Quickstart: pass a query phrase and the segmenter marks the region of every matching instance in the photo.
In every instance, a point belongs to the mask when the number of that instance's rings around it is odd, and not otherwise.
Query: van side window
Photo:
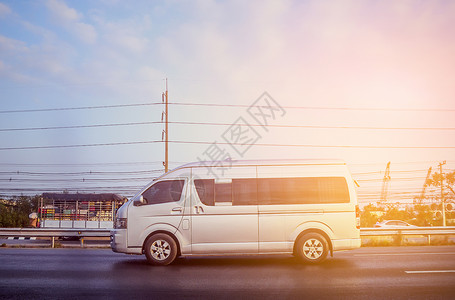
[[[228,183],[215,183],[214,188],[215,186],[215,205],[223,203],[224,204],[232,204],[232,183],[230,182]]]
[[[258,178],[259,204],[263,205],[284,204],[308,204],[331,203],[350,203],[348,186],[344,177],[304,177],[300,178]]]
[[[171,202],[176,202],[180,200],[181,195],[184,184],[184,180],[164,180],[154,184],[143,193],[142,195],[147,204],[155,204]]]
[[[349,192],[346,180],[344,177],[322,177],[318,179],[319,191],[319,197],[320,203],[349,203],[350,199]]]
[[[210,206],[214,206],[214,179],[195,179],[194,182],[200,201],[204,204]]]
[[[252,178],[248,179],[232,179],[232,182],[227,182],[215,183],[215,179],[195,179],[194,182],[200,201],[204,204],[209,206],[222,205],[257,205],[257,190],[256,179]]]
[[[245,179],[232,179],[233,193],[233,205],[257,205],[257,180],[254,178],[249,178]]]

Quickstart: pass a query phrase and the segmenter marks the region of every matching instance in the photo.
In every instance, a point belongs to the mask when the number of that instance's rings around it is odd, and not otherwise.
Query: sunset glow
[[[135,1],[131,4],[117,1],[49,1],[0,1],[0,89],[2,141],[0,161],[3,172],[114,172],[103,181],[88,183],[93,177],[81,175],[51,185],[22,176],[5,175],[1,184],[2,194],[37,193],[44,189],[84,191],[95,191],[97,187],[130,195],[140,186],[162,171],[163,152],[161,119],[163,107],[159,105],[44,111],[49,108],[74,108],[159,103],[168,77],[170,109],[169,115],[170,167],[197,160],[212,142],[223,142],[223,134],[240,118],[250,125],[255,125],[247,110],[265,91],[285,110],[283,116],[271,118],[269,128],[255,127],[260,138],[241,156],[227,144],[225,149],[234,159],[338,158],[346,161],[361,185],[359,196],[364,203],[377,200],[386,163],[390,161],[393,180],[391,186],[392,201],[410,201],[421,190],[428,168],[446,159],[448,171],[454,169],[454,103],[455,3],[451,1],[302,1]],[[117,172],[157,170],[154,174],[114,184],[110,180],[122,175]],[[172,122],[207,123],[211,124],[177,124]],[[394,172],[410,171],[406,177]],[[393,196],[394,190],[408,194]],[[38,109],[34,112],[9,112]],[[105,126],[119,123],[123,126]],[[205,104],[234,106],[209,106]]]

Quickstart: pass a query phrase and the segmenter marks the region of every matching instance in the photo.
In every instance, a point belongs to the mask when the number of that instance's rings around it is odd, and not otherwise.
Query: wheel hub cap
[[[157,240],[152,243],[151,248],[151,253],[153,258],[159,260],[164,260],[169,257],[169,256],[171,252],[170,246],[166,241],[162,240]]]
[[[303,252],[305,256],[309,259],[313,260],[317,259],[322,256],[323,252],[323,246],[321,242],[319,240],[315,239],[309,239],[304,243],[303,248]]]

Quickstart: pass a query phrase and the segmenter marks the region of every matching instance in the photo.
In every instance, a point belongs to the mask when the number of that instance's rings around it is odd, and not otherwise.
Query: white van
[[[289,160],[275,161],[242,161],[216,162],[199,162],[183,165],[154,180],[120,208],[116,214],[115,229],[111,231],[111,246],[114,252],[145,255],[150,263],[156,265],[168,265],[178,256],[252,254],[293,254],[306,262],[319,263],[334,251],[360,248],[360,221],[354,182],[345,163],[341,161]]]

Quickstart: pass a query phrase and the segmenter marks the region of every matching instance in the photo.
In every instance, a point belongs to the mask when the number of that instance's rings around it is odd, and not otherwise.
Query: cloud
[[[130,24],[126,24],[122,23],[114,24],[110,23],[103,26],[103,37],[104,41],[112,46],[112,47],[121,51],[126,51],[130,54],[141,54],[145,52],[149,46],[149,42],[146,36],[141,31],[137,26]]]
[[[2,16],[10,14],[12,12],[11,10],[6,4],[0,3],[0,17],[2,17]]]
[[[76,22],[72,28],[73,33],[80,38],[83,42],[91,44],[95,43],[97,40],[97,33],[94,27],[88,24],[79,22],[77,24]]]
[[[79,20],[80,16],[76,10],[67,6],[66,4],[60,1],[56,0],[48,0],[46,4],[48,8],[53,14],[64,22],[74,22]]]
[[[26,44],[24,42],[9,38],[2,35],[0,35],[0,53],[6,53],[13,54],[18,52],[20,53],[26,50],[27,50]]]
[[[3,62],[1,73],[2,78],[6,78],[18,82],[27,82],[31,83],[59,80],[63,79],[68,75],[71,70],[69,63],[70,55],[74,56],[74,51],[66,45],[57,41],[51,41],[47,39],[42,44],[28,44],[23,41],[13,39],[0,35],[0,58]]]
[[[91,25],[80,21],[83,17],[83,15],[79,13],[74,9],[67,6],[64,2],[56,0],[47,0],[46,5],[49,10],[55,18],[57,22],[61,25],[67,30],[73,34],[82,41],[86,43],[91,44],[95,43],[97,39],[97,33],[94,27]]]
[[[423,3],[420,7],[413,1],[394,6],[378,2],[346,1],[342,4],[324,1],[288,2],[265,1],[249,2],[238,1],[220,2],[216,1],[176,2],[171,5],[152,5],[122,6],[123,10],[134,14],[107,14],[98,6],[84,11],[72,2],[49,0],[45,5],[59,26],[83,42],[71,41],[58,30],[47,32],[45,42],[32,49],[39,53],[40,60],[47,62],[50,76],[70,72],[64,79],[88,81],[106,74],[118,81],[136,80],[144,70],[157,70],[157,73],[145,72],[149,77],[166,75],[170,78],[198,78],[218,81],[220,86],[214,86],[213,90],[230,90],[237,94],[240,84],[251,81],[263,83],[259,89],[270,88],[265,86],[281,82],[289,99],[318,99],[323,104],[331,105],[337,101],[361,102],[368,97],[388,107],[398,98],[413,101],[419,97],[425,106],[423,95],[426,84],[431,83],[434,91],[448,89],[446,80],[452,73],[453,61],[444,62],[454,48],[453,39],[448,37],[454,24],[450,19],[450,9],[438,2],[433,4]],[[52,48],[45,48],[43,44],[50,44]],[[53,60],[63,66],[52,64]]]
[[[401,1],[396,6],[374,1],[344,1],[340,3],[331,1],[261,2],[203,2],[192,2],[191,7],[179,8],[186,13],[177,14],[180,18],[174,19],[166,31],[156,39],[154,46],[159,51],[156,59],[169,74],[188,78],[193,77],[222,81],[224,86],[217,86],[218,90],[239,90],[242,83],[250,81],[261,82],[282,82],[281,87],[277,87],[287,99],[317,101],[322,105],[338,105],[403,106],[413,105],[419,107],[435,105],[432,99],[453,99],[449,80],[453,75],[454,61],[449,53],[455,50],[453,9],[454,5],[449,2],[431,2]],[[450,106],[449,100],[439,100],[438,107]]]

